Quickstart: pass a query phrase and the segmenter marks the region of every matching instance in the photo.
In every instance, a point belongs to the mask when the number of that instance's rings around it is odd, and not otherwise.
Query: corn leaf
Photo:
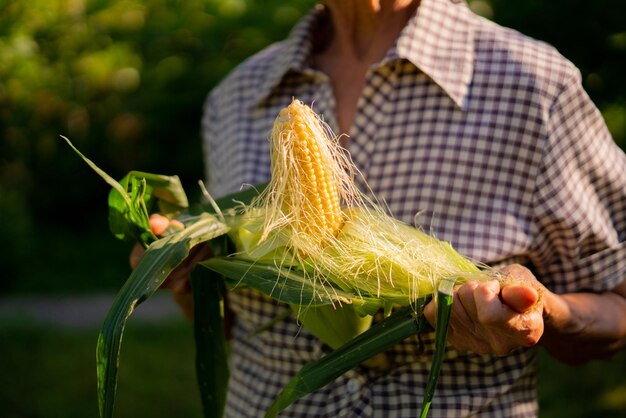
[[[224,235],[229,228],[210,215],[204,215],[198,221],[189,225],[182,231],[154,242],[147,248],[146,252],[133,272],[118,294],[104,321],[98,338],[97,353],[98,393],[100,412],[100,416],[104,418],[111,418],[113,413],[121,341],[126,321],[136,307],[154,293],[168,276],[188,255],[191,248],[197,244]]]
[[[194,320],[194,331],[196,350],[196,372],[204,414],[204,418],[222,418],[225,406],[229,375],[227,350],[224,332],[224,325],[221,306],[224,289],[224,282],[222,277],[213,271],[203,268],[195,268],[191,275],[191,280],[193,292]]]
[[[117,190],[129,206],[131,201],[127,198],[125,189],[114,179],[105,172],[99,168],[96,164],[81,153],[71,142],[67,137],[61,135],[61,138],[65,140],[68,145],[82,158],[85,163],[86,163],[112,187],[112,188]]]
[[[429,328],[428,324],[421,312],[427,300],[423,299],[417,302],[415,306],[407,306],[395,312],[349,342],[316,361],[306,364],[287,385],[275,400],[266,413],[265,418],[273,418],[298,399],[323,387],[338,377],[367,360],[409,337],[419,333]]]
[[[276,264],[264,263],[236,257],[215,257],[204,261],[200,264],[226,277],[226,285],[231,289],[235,289],[243,287],[251,287],[280,302],[313,307],[317,306],[343,304],[351,304],[362,315],[375,313],[381,305],[380,301],[374,298],[356,296],[326,284],[323,285],[319,282],[314,282],[298,270],[290,270],[284,267],[279,268]]]
[[[437,299],[436,327],[435,332],[435,351],[432,362],[420,414],[420,418],[426,418],[427,414],[432,402],[445,352],[447,335],[450,321],[453,298],[453,288],[456,280],[449,278],[444,278],[440,283],[438,288]]]
[[[126,195],[130,200],[130,205],[126,204],[127,199],[121,198],[120,194],[116,189],[112,189],[109,194],[109,225],[110,231],[118,238],[131,243],[140,242],[145,248],[158,239],[152,232],[149,225],[149,214],[146,205],[146,201],[149,197],[149,193],[146,181],[139,178],[133,178],[128,182]]]
[[[163,215],[173,217],[188,207],[188,200],[178,176],[168,176],[135,171],[130,171],[119,183],[121,189],[125,191],[124,195],[117,186],[111,190],[108,197],[109,207],[109,222],[110,230],[117,238],[132,242],[141,242],[146,246],[155,241],[156,237],[152,233],[149,226],[149,214],[157,210]]]
[[[144,179],[151,190],[151,194],[154,198],[158,199],[159,209],[163,214],[186,209],[189,205],[188,200],[178,176],[169,176],[137,171],[130,171],[125,178],[137,178]],[[126,185],[124,178],[120,183]]]

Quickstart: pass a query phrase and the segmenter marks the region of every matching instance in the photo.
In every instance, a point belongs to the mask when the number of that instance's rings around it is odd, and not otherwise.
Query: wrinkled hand
[[[448,333],[448,342],[458,350],[484,354],[506,355],[516,348],[535,346],[544,332],[542,291],[543,287],[528,269],[520,265],[511,265],[498,270],[496,274],[506,277],[505,281],[470,282],[460,286],[455,289],[450,326]],[[435,303],[431,302],[426,307],[424,313],[431,326],[435,324],[436,308]]]
[[[166,288],[171,290],[175,300],[188,318],[192,318],[192,300],[190,276],[191,271],[195,268],[197,263],[203,261],[211,256],[211,251],[209,246],[205,244],[201,244],[192,248],[187,258],[175,269],[170,274],[160,287]],[[159,238],[173,223],[176,227],[181,225],[175,225],[179,221],[169,219],[163,216],[156,214],[152,214],[149,221],[152,232]],[[129,261],[133,269],[137,266],[145,250],[139,243],[132,248]]]

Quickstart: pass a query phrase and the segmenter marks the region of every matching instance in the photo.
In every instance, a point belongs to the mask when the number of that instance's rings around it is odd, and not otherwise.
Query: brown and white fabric
[[[579,71],[552,47],[474,15],[465,4],[442,0],[424,0],[384,60],[370,69],[349,136],[348,149],[372,191],[387,204],[394,217],[423,227],[471,258],[490,265],[517,262],[528,266],[546,286],[557,292],[604,291],[617,285],[626,275],[626,156],[614,143],[597,109],[582,89]],[[287,40],[270,46],[241,64],[208,97],[202,124],[209,190],[217,197],[240,189],[242,185],[265,182],[270,176],[269,133],[275,116],[295,97],[311,105],[338,134],[334,99],[328,77],[311,67],[312,30],[326,12],[318,6],[295,27]],[[299,368],[328,350],[290,317],[251,339],[247,336],[287,308],[255,292],[241,289],[229,295],[235,318],[227,417],[259,417]],[[419,409],[433,351],[433,335],[425,335],[395,346],[389,353],[393,367],[384,373],[362,368],[347,373],[328,386],[300,400],[283,413],[287,417],[414,417]],[[483,356],[448,349],[430,417],[533,417],[537,415],[535,349],[517,350],[505,357]]]

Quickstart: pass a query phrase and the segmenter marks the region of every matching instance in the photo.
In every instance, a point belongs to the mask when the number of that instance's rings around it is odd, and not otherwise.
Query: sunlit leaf
[[[193,292],[194,320],[194,331],[196,350],[196,374],[205,418],[221,418],[225,407],[229,374],[226,343],[224,333],[224,324],[221,309],[222,295],[225,290],[222,277],[213,271],[203,268],[195,268],[191,275],[191,280]]]
[[[275,400],[266,413],[266,418],[272,418],[302,397],[323,387],[345,373],[367,360],[409,337],[430,328],[423,315],[420,315],[426,300],[420,300],[415,305],[402,308],[383,320],[374,325],[369,329],[338,349],[333,351],[316,361],[306,364],[287,385]]]
[[[382,304],[375,298],[361,297],[341,290],[326,284],[315,282],[296,269],[290,270],[271,263],[264,263],[252,261],[244,258],[230,257],[215,257],[201,262],[200,264],[226,277],[226,284],[232,289],[251,287],[281,302],[312,307],[317,306],[351,304],[363,314],[370,314],[376,311]]]
[[[443,278],[438,286],[437,301],[436,326],[435,333],[435,352],[433,358],[421,409],[420,418],[426,418],[427,414],[432,402],[444,356],[453,300],[453,288],[456,281],[452,278]]]
[[[100,414],[104,418],[111,418],[113,414],[120,346],[126,321],[138,304],[150,297],[160,286],[171,272],[175,268],[187,257],[191,248],[199,243],[204,242],[224,234],[228,231],[228,227],[220,222],[214,216],[206,215],[199,220],[188,226],[182,231],[159,240],[150,245],[133,272],[118,294],[102,326],[97,345],[97,362]]]

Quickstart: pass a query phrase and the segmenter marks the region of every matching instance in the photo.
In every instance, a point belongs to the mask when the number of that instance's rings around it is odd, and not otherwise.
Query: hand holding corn
[[[492,354],[503,356],[517,348],[535,346],[544,332],[543,309],[543,299],[537,289],[544,293],[543,287],[528,269],[520,265],[511,265],[497,271],[501,276],[510,278],[513,283],[499,280],[480,282],[470,282],[456,288],[448,336],[448,342],[458,350],[472,352],[483,355]],[[434,325],[436,311],[434,303],[429,303],[424,312],[429,322]]]
[[[584,292],[561,295],[550,292],[524,267],[515,265],[498,270],[482,269],[456,252],[451,246],[394,219],[354,189],[352,177],[358,175],[350,162],[332,151],[337,147],[329,144],[331,157],[320,160],[308,160],[319,153],[315,146],[324,146],[324,141],[312,142],[311,137],[323,137],[327,133],[315,120],[311,110],[296,100],[279,117],[272,136],[275,155],[284,159],[274,158],[275,168],[269,193],[261,201],[266,203],[266,213],[275,214],[266,218],[262,241],[275,233],[273,243],[283,242],[303,264],[314,266],[313,279],[319,279],[328,273],[335,279],[335,285],[359,294],[373,295],[384,301],[401,305],[434,292],[443,278],[453,277],[460,286],[456,291],[451,330],[449,341],[459,348],[481,353],[506,354],[515,348],[532,346],[540,342],[555,357],[571,364],[613,354],[626,346],[626,282],[607,292],[599,294]],[[314,189],[308,179],[318,177],[309,165],[308,161],[325,165],[328,172],[321,183],[336,181],[326,191],[339,190],[340,211],[335,203],[318,210]],[[291,177],[286,171],[301,165],[309,167],[307,176],[299,177],[295,186],[284,183]],[[325,218],[324,226],[307,227],[307,220]],[[272,199],[290,190],[291,201]],[[433,323],[434,310],[432,303],[426,310],[427,318]],[[298,145],[295,155],[281,152]],[[308,132],[299,127],[317,125],[317,129]],[[285,223],[293,225],[291,231],[283,235]],[[329,211],[338,212],[336,216],[328,215]],[[305,142],[299,140],[303,135]]]
[[[190,279],[190,274],[198,263],[206,259],[211,256],[209,245],[201,244],[191,249],[187,259],[171,273],[160,288],[171,290],[173,298],[188,319],[193,318],[193,309]],[[151,231],[158,237],[162,237],[169,230],[180,230],[185,226],[177,220],[172,220],[164,216],[157,214],[152,214],[149,220]],[[135,269],[146,250],[141,244],[137,243],[132,248],[129,258],[129,262],[132,269]]]

